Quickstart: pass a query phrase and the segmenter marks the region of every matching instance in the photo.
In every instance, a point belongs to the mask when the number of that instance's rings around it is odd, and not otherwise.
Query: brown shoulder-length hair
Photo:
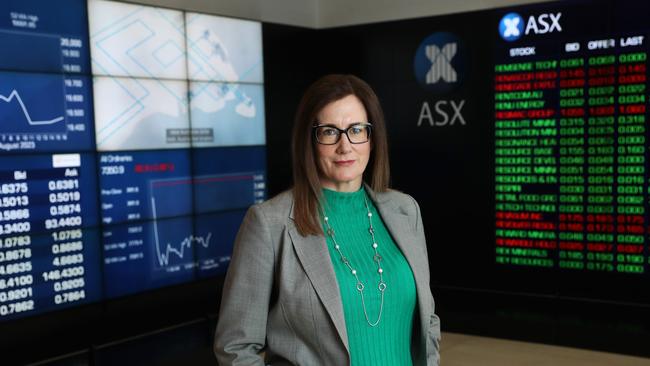
[[[308,88],[302,98],[296,112],[293,129],[292,144],[294,215],[295,224],[299,233],[304,236],[311,235],[319,235],[323,233],[319,218],[319,208],[322,188],[320,183],[316,152],[315,140],[312,128],[317,121],[317,116],[322,109],[329,104],[350,95],[356,96],[362,103],[372,127],[370,142],[371,146],[370,158],[363,177],[364,181],[368,183],[375,192],[383,192],[388,190],[390,175],[387,136],[383,113],[377,96],[368,84],[354,75],[330,74],[319,79]]]

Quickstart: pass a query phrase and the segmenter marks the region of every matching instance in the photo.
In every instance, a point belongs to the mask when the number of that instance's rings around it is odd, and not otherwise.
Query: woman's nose
[[[335,150],[340,153],[349,151],[351,148],[351,143],[347,134],[346,133],[342,133],[342,135],[337,144],[337,149]]]

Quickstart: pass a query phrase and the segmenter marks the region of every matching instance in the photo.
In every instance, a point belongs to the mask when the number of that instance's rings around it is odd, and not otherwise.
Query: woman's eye
[[[349,130],[352,134],[357,135],[363,133],[363,128],[361,127],[354,127]]]
[[[329,129],[324,129],[322,132],[323,135],[328,136],[334,136],[336,135],[338,131],[334,129],[328,128]]]

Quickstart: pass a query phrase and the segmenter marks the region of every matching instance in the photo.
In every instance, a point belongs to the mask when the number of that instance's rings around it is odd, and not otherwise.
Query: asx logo
[[[464,43],[454,34],[443,32],[436,32],[425,38],[418,47],[414,59],[414,69],[416,78],[419,84],[423,89],[440,94],[445,94],[460,86],[465,76],[466,61]],[[430,96],[434,98],[422,102],[416,127],[424,126],[437,127],[466,124],[462,110],[465,103],[465,99],[449,99]]]
[[[504,40],[509,41],[514,41],[518,39],[523,35],[527,35],[531,33],[538,34],[543,34],[562,31],[560,19],[563,13],[559,12],[557,13],[545,13],[541,14],[536,17],[532,15],[528,17],[524,29],[524,20],[518,13],[508,13],[502,18],[499,24],[499,33]]]
[[[429,91],[444,92],[450,91],[459,84],[462,80],[465,63],[462,44],[460,40],[455,35],[445,32],[438,32],[430,35],[423,40],[416,51],[414,59],[414,68],[416,79],[421,86]]]

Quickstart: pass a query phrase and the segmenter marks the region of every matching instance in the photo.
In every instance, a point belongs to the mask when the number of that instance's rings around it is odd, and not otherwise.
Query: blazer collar
[[[288,231],[298,257],[307,275],[339,334],[342,341],[349,353],[349,347],[340,291],[325,239],[322,235],[316,236],[312,235],[305,237],[299,234],[292,221]],[[402,209],[389,194],[374,192],[369,186],[364,183],[366,191],[376,206],[384,223],[408,262],[413,272],[417,288],[418,298],[424,289],[420,287],[424,280],[421,266],[422,256],[417,247],[413,244],[415,240],[406,210]],[[422,301],[418,301],[421,318],[427,313]],[[293,202],[292,204],[289,217],[293,220]]]

